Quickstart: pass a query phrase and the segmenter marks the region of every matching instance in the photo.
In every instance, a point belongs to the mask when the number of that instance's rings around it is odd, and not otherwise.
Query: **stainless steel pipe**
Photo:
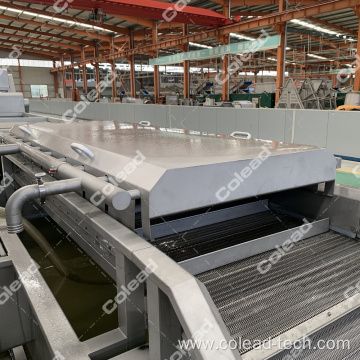
[[[82,184],[82,189],[90,195],[90,198],[95,195],[99,203],[105,202],[109,203],[117,210],[125,210],[130,206],[131,200],[140,198],[140,194],[139,190],[132,190],[126,191],[116,186],[112,185],[107,182],[81,170],[63,161],[54,158],[30,146],[23,143],[17,143],[19,141],[8,135],[1,134],[1,138],[6,141],[7,145],[3,145],[4,149],[2,154],[0,150],[0,155],[13,154],[17,152],[21,152],[27,155],[40,165],[48,169],[55,171],[58,176],[63,179],[81,178]],[[5,146],[8,146],[8,151],[15,151],[6,153]],[[98,206],[97,202],[93,203]]]
[[[8,155],[15,154],[20,152],[20,145],[18,144],[2,144],[4,145],[0,145],[0,156],[3,155]]]
[[[22,214],[22,207],[26,201],[38,198],[43,197],[77,191],[81,190],[82,186],[82,182],[80,178],[75,178],[73,179],[63,180],[46,183],[39,185],[29,185],[21,188],[11,195],[5,207],[5,214],[8,233],[13,234],[19,233],[23,231]]]

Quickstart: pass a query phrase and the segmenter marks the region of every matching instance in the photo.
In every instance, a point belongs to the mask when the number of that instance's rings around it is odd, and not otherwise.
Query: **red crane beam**
[[[161,20],[174,21],[187,24],[204,26],[209,27],[217,27],[232,23],[223,15],[211,10],[188,6],[177,4],[166,3],[153,0],[74,0],[65,4],[60,4],[67,7],[80,10],[91,11],[95,9],[102,9],[105,13],[117,15],[122,15],[155,20]],[[54,0],[30,0],[26,3],[33,3],[54,6]]]

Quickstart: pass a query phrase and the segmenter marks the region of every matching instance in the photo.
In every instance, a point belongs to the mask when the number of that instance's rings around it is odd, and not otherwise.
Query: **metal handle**
[[[252,137],[250,133],[246,132],[244,132],[236,131],[232,133],[231,134],[230,136],[235,138],[246,139],[251,139]]]
[[[140,123],[138,124],[145,126],[151,126],[151,123],[148,121],[140,121]]]
[[[41,173],[36,173],[35,176],[36,180],[38,185],[42,185],[44,183],[43,181],[43,177],[47,175],[46,174],[45,172],[39,172]]]
[[[86,155],[88,158],[93,159],[95,156],[92,151],[85,146],[85,145],[77,143],[73,143],[72,142],[71,147],[74,151],[80,155]]]
[[[20,130],[24,133],[28,135],[33,137],[33,138],[37,139],[37,138],[33,133],[33,132],[24,126],[19,126],[19,130]]]

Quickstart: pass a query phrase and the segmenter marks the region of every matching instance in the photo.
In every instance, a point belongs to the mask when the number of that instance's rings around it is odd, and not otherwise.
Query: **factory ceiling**
[[[151,57],[168,55],[187,50],[195,50],[205,46],[214,47],[222,44],[222,37],[229,36],[231,42],[244,41],[257,38],[263,29],[270,35],[276,35],[276,24],[282,21],[288,21],[286,62],[290,66],[330,65],[337,60],[343,67],[352,63],[356,52],[359,21],[354,8],[358,2],[354,0],[333,0],[329,1],[295,0],[288,1],[288,9],[279,14],[278,0],[232,0],[230,11],[227,0],[194,0],[180,12],[169,23],[161,19],[165,10],[174,4],[166,1],[138,0],[110,0],[99,2],[91,2],[83,0],[75,0],[70,3],[64,1],[40,0],[23,2],[2,0],[0,4],[0,50],[11,52],[13,46],[21,46],[24,53],[51,60],[71,59],[75,62],[84,61],[88,63],[122,59],[135,54],[135,61]],[[271,50],[256,55],[252,66],[267,68],[273,66],[272,60],[277,51]],[[99,7],[95,11],[94,3]],[[110,54],[116,53],[115,57]]]

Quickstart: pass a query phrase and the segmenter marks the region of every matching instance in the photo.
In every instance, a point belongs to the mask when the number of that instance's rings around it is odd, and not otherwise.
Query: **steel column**
[[[159,103],[160,93],[160,85],[159,66],[154,65],[154,72],[153,76],[154,80],[154,103],[157,104]],[[152,43],[155,44],[158,40],[158,23],[154,21],[154,26],[152,30]],[[153,57],[158,57],[158,52],[157,50],[150,53]]]
[[[337,51],[336,54],[336,59],[335,66],[336,64],[336,69],[339,69],[339,64],[340,66],[339,59],[339,51]],[[333,75],[333,87],[335,88],[337,85],[337,75]]]
[[[54,83],[55,99],[57,96],[59,87],[58,84],[58,74],[56,71],[55,73],[53,73],[54,79]],[[56,64],[55,61],[53,61],[53,65],[55,68]]]
[[[184,83],[184,90],[183,94],[185,99],[190,97],[190,62],[185,60],[184,62],[183,60]],[[189,29],[188,25],[183,25],[183,34],[184,36],[188,35],[188,31]],[[183,46],[183,51],[185,52],[189,51],[189,46],[188,44]]]
[[[286,23],[276,24],[275,29],[281,37],[280,41],[280,45],[278,46],[277,53],[277,65],[276,86],[276,102],[279,100],[284,84],[285,65],[286,51]],[[286,0],[279,0],[279,11],[280,13],[286,10]]]
[[[99,64],[97,61],[94,65],[95,69],[95,74],[96,86],[97,98],[100,99],[101,95],[100,91],[99,90],[100,77],[99,68]],[[95,51],[94,49],[95,54],[95,58],[98,59],[99,59],[98,43],[96,41],[95,44]]]
[[[358,36],[357,46],[356,63],[355,75],[354,82],[354,86],[353,91],[359,91],[360,89],[360,37]],[[359,20],[359,24],[358,33],[360,32],[360,7],[358,6],[354,8],[354,11],[357,16],[358,16]]]
[[[87,76],[86,65],[84,65],[82,66],[83,84],[83,92],[87,94],[88,90],[87,85]],[[86,60],[85,49],[85,47],[83,47],[81,53],[81,60],[84,61]]]
[[[228,101],[229,99],[229,70],[229,59],[230,59],[229,55],[223,55],[222,62],[222,100],[224,101]],[[230,44],[229,43],[229,36],[227,35],[228,36],[223,36],[219,37],[219,41],[224,45]]]
[[[76,68],[72,67],[71,72],[72,89],[72,93],[75,94],[75,98],[76,96],[76,84],[75,73],[75,69]],[[74,53],[72,52],[70,56],[72,66],[74,64]]]
[[[229,99],[229,88],[230,76],[229,71],[230,59],[229,55],[224,55],[223,58],[223,63],[222,82],[223,80],[222,89],[222,100],[224,101],[228,101]],[[226,0],[224,1],[223,10],[223,15],[227,17],[228,18],[230,18],[231,8],[230,0]],[[227,35],[221,37],[220,41],[221,41],[223,45],[225,45],[229,44],[229,35],[225,36]]]
[[[111,68],[112,87],[112,102],[115,102],[116,100],[116,94],[117,90],[116,86],[117,82],[116,69],[116,62],[114,58],[111,62],[110,60]],[[114,37],[112,37],[111,46],[111,53],[115,53],[115,41]]]
[[[130,81],[131,93],[131,97],[135,98],[136,96],[136,91],[135,72],[135,62],[134,55],[132,55],[126,58],[129,62],[130,68]],[[133,31],[131,31],[130,36],[130,49],[133,49],[134,47],[134,36]]]
[[[67,97],[66,79],[66,70],[63,70],[62,73],[63,92],[64,99],[68,98]],[[61,59],[61,64],[63,68],[64,66],[64,56],[62,56]]]
[[[228,101],[229,99],[229,78],[228,80],[229,74],[228,70],[229,66],[229,55],[224,55],[223,59],[223,63],[222,82],[223,80],[222,89],[222,100],[224,101]]]
[[[22,74],[20,62],[20,58],[18,58],[18,67],[19,75],[20,83],[21,91],[24,95],[23,83],[22,78]]]
[[[116,102],[117,87],[116,86],[117,80],[116,67],[116,63],[114,59],[111,64],[112,83],[112,102]]]

